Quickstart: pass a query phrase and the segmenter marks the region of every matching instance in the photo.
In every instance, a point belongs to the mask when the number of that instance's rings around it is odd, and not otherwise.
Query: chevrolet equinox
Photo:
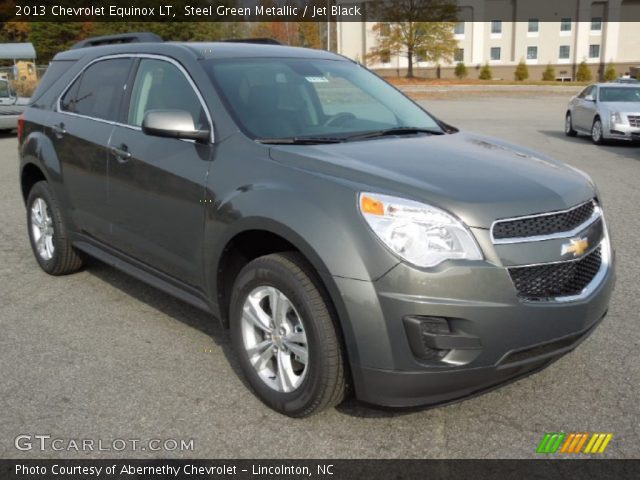
[[[53,276],[79,271],[86,256],[94,257],[209,313],[227,327],[249,386],[266,405],[285,415],[303,417],[340,403],[350,392],[367,403],[399,407],[440,404],[474,395],[544,368],[582,342],[606,315],[614,281],[613,254],[598,192],[588,175],[552,158],[502,141],[461,131],[435,117],[364,67],[335,53],[254,42],[166,43],[149,33],[87,39],[55,57],[19,123],[20,181],[27,212],[29,240],[39,266]]]

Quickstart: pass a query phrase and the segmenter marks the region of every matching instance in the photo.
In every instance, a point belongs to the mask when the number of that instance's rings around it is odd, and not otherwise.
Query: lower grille
[[[580,260],[574,261],[526,267],[516,267],[508,269],[509,273],[520,298],[539,300],[552,297],[570,296],[580,294],[585,287],[593,280],[601,266],[601,246]]]
[[[594,330],[598,323],[597,321],[596,324],[584,331],[547,343],[510,353],[499,363],[504,364],[509,364],[528,360],[545,355],[552,354],[558,351],[577,344]]]
[[[630,115],[628,116],[627,116],[629,123],[631,127],[640,127],[640,116],[634,116]]]

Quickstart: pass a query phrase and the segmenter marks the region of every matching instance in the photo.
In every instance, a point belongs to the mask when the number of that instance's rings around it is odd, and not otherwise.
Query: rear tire
[[[569,111],[566,115],[565,120],[565,135],[570,137],[574,137],[577,135],[577,131],[574,130],[572,124],[572,117],[570,112]]]
[[[82,268],[83,262],[81,254],[74,249],[69,238],[69,232],[66,226],[58,204],[49,186],[46,181],[39,181],[31,188],[27,200],[27,222],[30,241],[33,253],[40,267],[48,274],[57,276],[73,273]]]
[[[346,371],[341,339],[335,316],[314,270],[298,252],[287,252],[263,256],[252,261],[243,268],[235,282],[230,308],[231,337],[243,371],[251,387],[260,400],[275,411],[293,417],[305,417],[337,405],[343,400],[346,390]]]

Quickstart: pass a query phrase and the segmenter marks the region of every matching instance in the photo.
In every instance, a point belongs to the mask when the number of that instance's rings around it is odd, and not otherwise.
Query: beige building
[[[455,27],[455,37],[458,42],[455,58],[440,65],[440,75],[445,78],[453,76],[453,69],[458,62],[464,62],[471,78],[476,78],[481,66],[487,63],[491,66],[494,78],[512,79],[515,66],[523,59],[528,65],[531,80],[539,80],[548,63],[554,66],[558,81],[574,79],[577,64],[586,60],[596,79],[606,65],[613,64],[620,75],[635,67],[640,67],[640,22],[621,21],[629,18],[640,19],[640,0],[541,0],[534,2],[519,0],[460,0],[461,9],[460,20]],[[391,54],[384,63],[367,61],[367,54],[380,38],[373,28],[376,22],[337,22],[337,47],[339,52],[361,62],[385,75],[404,75],[408,64],[405,56]],[[414,58],[414,73],[419,76],[436,77],[438,70],[437,66]],[[499,18],[514,18],[523,21],[504,21]],[[545,21],[539,20],[541,10],[545,12]],[[549,12],[553,12],[554,21],[548,21]]]

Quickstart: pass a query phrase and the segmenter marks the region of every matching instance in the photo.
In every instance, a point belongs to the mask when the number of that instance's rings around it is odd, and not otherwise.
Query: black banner
[[[216,478],[237,479],[241,480],[260,478],[296,479],[309,478],[326,479],[361,478],[369,480],[416,479],[440,480],[445,479],[502,480],[506,478],[521,479],[613,479],[617,480],[636,479],[640,468],[640,460],[593,460],[589,459],[571,460],[343,460],[165,460],[48,460],[0,460],[0,478],[14,480],[85,480],[90,479],[123,480],[141,479],[150,480],[161,479],[200,480]]]
[[[640,0],[605,0],[598,2],[587,0],[349,0],[172,0],[160,1],[138,0],[109,0],[95,1],[61,0],[57,1],[31,0],[10,1],[0,0],[0,22],[14,21],[25,22],[43,21],[52,22],[112,22],[116,21],[155,22],[165,21],[214,22],[302,21],[309,22],[336,21],[353,22],[368,21],[385,22],[410,21],[421,22],[444,21],[525,21],[557,22],[569,20],[589,22],[593,20],[630,22],[640,21]]]

